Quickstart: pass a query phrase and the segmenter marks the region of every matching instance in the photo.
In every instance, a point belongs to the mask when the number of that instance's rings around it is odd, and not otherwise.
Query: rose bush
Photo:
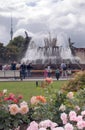
[[[27,125],[29,121],[30,123],[29,110],[28,104],[24,101],[22,101],[22,95],[16,95],[12,93],[9,93],[9,94],[5,91],[7,90],[2,90],[4,91],[0,92],[0,130],[12,130],[16,128],[20,125],[24,123],[27,123]]]
[[[15,129],[17,130],[17,128],[19,129],[23,129],[23,126],[26,125],[25,129],[29,123],[33,120],[34,120],[32,114],[33,116],[34,110],[35,112],[35,107],[39,105],[37,104],[45,104],[46,102],[46,101],[45,97],[40,95],[41,96],[33,96],[28,104],[27,102],[26,102],[21,99],[23,98],[22,95],[16,95],[12,93],[7,93],[7,90],[4,90],[0,92],[0,130],[15,130]]]
[[[82,88],[76,91],[64,91],[62,88],[61,90],[57,92],[56,89],[53,89],[52,82],[52,78],[47,78],[43,81],[43,85],[42,89],[44,89],[45,93],[45,97],[41,95],[31,97],[30,101],[28,103],[22,100],[22,96],[20,95],[14,95],[13,93],[9,94],[6,93],[6,89],[1,92],[0,93],[0,130],[42,130],[84,130],[85,128],[85,90],[84,86],[85,84],[83,81],[83,90]],[[27,126],[24,128],[22,127],[24,123]]]
[[[49,83],[47,82],[51,79],[47,78],[44,81],[44,85],[46,86],[42,88],[44,89],[46,94],[46,100],[48,101],[43,104],[44,103],[37,103],[39,104],[35,106],[33,110],[34,112],[32,114],[32,119],[34,119],[36,121],[40,121],[44,120],[49,119],[57,123],[61,126],[63,125],[61,119],[60,120],[60,115],[62,112],[66,112],[67,114],[72,110],[74,110],[79,113],[80,111],[85,109],[85,104],[84,106],[85,102],[84,104],[85,100],[84,99],[85,93],[84,89],[82,90],[80,90],[76,92],[70,92],[62,91],[62,88],[59,92],[55,92],[57,91],[53,89],[52,82],[49,82]],[[81,92],[82,94],[81,98],[80,99]],[[50,80],[52,81],[52,79]],[[81,100],[82,98],[82,102]]]
[[[59,126],[57,123],[53,122],[50,120],[45,120],[38,123],[34,121],[30,123],[30,124],[27,129],[28,130],[84,130],[85,128],[85,111],[81,111],[81,113],[79,116],[75,111],[71,111],[67,114],[65,113],[61,113],[61,116],[60,117],[62,121],[63,125],[64,126]]]

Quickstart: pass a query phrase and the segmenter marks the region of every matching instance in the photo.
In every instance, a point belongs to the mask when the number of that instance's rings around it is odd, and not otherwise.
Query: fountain
[[[71,38],[67,39],[66,35],[61,33],[62,34],[60,34],[56,37],[52,37],[50,33],[49,32],[49,36],[45,38],[43,38],[44,40],[43,39],[43,44],[40,44],[41,42],[38,44],[36,44],[34,40],[31,40],[30,44],[29,45],[26,53],[24,59],[23,57],[22,62],[26,62],[27,63],[32,62],[32,64],[37,65],[50,64],[52,65],[61,64],[63,60],[66,64],[72,63],[73,64],[77,63],[78,65],[79,61],[79,58],[74,55],[72,46],[73,44],[70,39]]]

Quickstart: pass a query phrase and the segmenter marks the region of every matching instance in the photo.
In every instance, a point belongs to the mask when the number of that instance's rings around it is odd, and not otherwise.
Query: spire
[[[11,40],[12,42],[13,34],[13,23],[12,14],[11,16],[11,31],[10,32]]]

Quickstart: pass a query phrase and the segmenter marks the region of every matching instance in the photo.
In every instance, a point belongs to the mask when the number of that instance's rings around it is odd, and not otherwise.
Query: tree
[[[4,58],[5,46],[4,48],[3,43],[0,43],[0,62],[2,63]]]
[[[11,39],[7,46],[3,46],[3,43],[0,43],[0,62],[3,63],[9,63],[13,61],[17,61],[17,62],[21,61],[22,57],[24,57],[25,54],[28,47],[29,43],[31,39],[32,38],[27,35],[25,38],[21,36],[19,36],[15,37],[12,41]]]
[[[17,36],[19,37],[16,37],[11,41],[9,43],[7,46],[7,47],[9,51],[7,52],[10,52],[10,58],[11,56],[10,60],[11,58],[17,61],[20,61],[26,52],[27,49],[30,41],[31,39],[31,37],[27,37],[25,38],[21,36]]]

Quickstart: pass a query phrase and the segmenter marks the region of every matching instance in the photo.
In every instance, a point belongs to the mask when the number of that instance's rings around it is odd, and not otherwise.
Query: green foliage
[[[11,63],[10,62],[15,60],[18,61],[23,57],[28,47],[28,45],[31,39],[31,37],[25,38],[21,36],[18,36],[13,39],[13,40],[9,42],[7,46],[3,46],[3,43],[0,43],[0,54],[1,58],[0,56],[0,62],[5,63],[3,62],[7,63]]]
[[[81,88],[78,92],[78,89],[77,92],[70,92],[70,89],[69,92],[65,91],[62,91],[62,88],[60,91],[56,91],[56,89],[53,89],[53,85],[48,85],[47,87],[43,88],[46,94],[44,95],[46,95],[47,103],[45,104],[39,104],[37,105],[39,106],[35,107],[34,112],[32,115],[33,119],[37,121],[41,121],[47,119],[49,119],[59,124],[60,126],[63,125],[61,120],[60,117],[61,113],[64,112],[68,113],[73,110],[79,113],[80,115],[80,109],[83,110],[85,110],[85,90],[83,87],[83,91]],[[77,76],[75,76],[77,79],[76,83],[79,83],[80,83],[79,80],[80,78],[80,82],[81,81],[81,85],[84,85],[85,81],[84,83],[84,78],[81,73],[78,73]]]
[[[19,48],[19,47],[23,47],[25,40],[22,36],[17,36],[19,37],[15,37],[12,41],[11,40],[7,46],[11,46],[11,45],[15,46]]]
[[[16,94],[19,89],[19,91],[23,88],[22,92],[23,91],[25,90],[26,93],[25,94],[29,95],[31,93],[31,97],[36,95],[40,95],[41,94],[45,96],[47,100],[48,101],[44,103],[38,102],[38,104],[37,105],[31,104],[31,102],[30,101],[28,105],[29,107],[29,112],[24,115],[22,115],[19,113],[18,113],[15,115],[11,115],[9,111],[8,110],[8,104],[6,105],[3,101],[4,105],[0,104],[1,105],[0,110],[0,129],[3,130],[12,130],[20,125],[20,126],[24,124],[28,124],[32,121],[34,120],[38,122],[43,121],[41,120],[49,119],[59,124],[59,126],[61,126],[63,125],[61,120],[60,117],[60,116],[62,112],[66,112],[67,114],[71,111],[75,110],[79,115],[80,113],[80,109],[83,110],[85,110],[85,89],[84,87],[80,87],[84,89],[79,89],[79,91],[73,92],[63,91],[58,85],[60,85],[60,81],[56,82],[52,83],[50,83],[44,87],[43,88],[37,87],[36,86],[35,82],[24,82],[21,86],[19,81],[19,85],[18,82],[15,82],[14,84],[14,88],[11,84],[10,87],[10,88],[12,87],[11,91],[15,89],[16,89],[16,93],[15,91]],[[76,85],[78,83],[79,79],[81,82],[81,84],[78,85],[85,85],[84,78],[81,73],[79,73],[75,76],[77,79]],[[63,83],[65,82],[61,82],[61,86]],[[59,88],[60,89],[57,89],[57,85]],[[23,130],[26,130],[26,128],[24,129],[23,127]],[[17,87],[20,86],[20,89]],[[31,92],[33,92],[34,90],[34,93]],[[7,103],[9,103],[8,101]],[[13,85],[13,82],[12,83]]]
[[[9,112],[8,114],[8,111],[3,110],[1,111],[0,109],[0,130],[7,130],[5,129],[10,130],[8,129],[12,130],[16,128],[22,124],[25,124],[23,123],[28,124],[30,123],[30,119],[28,114],[24,115],[19,114],[13,115],[12,116]]]
[[[10,54],[11,52],[10,56],[12,60],[13,59],[17,61],[18,60],[23,57],[21,56],[24,54],[23,50],[25,46],[25,38],[21,37],[23,36],[19,36],[17,37],[16,37],[11,41],[9,43],[7,46],[7,47],[9,51]],[[10,51],[10,49],[11,49],[11,50]],[[12,51],[13,50],[15,51]],[[25,51],[26,51],[26,50],[25,49]],[[16,57],[16,58],[15,59],[15,57]]]
[[[53,120],[54,122],[58,121],[59,123],[60,124],[61,124],[60,115],[60,113],[62,113],[61,109],[60,111],[59,109],[62,103],[63,105],[64,101],[65,103],[66,97],[65,93],[63,93],[60,91],[58,92],[56,92],[56,96],[54,102],[54,109]]]
[[[75,96],[75,101],[78,105],[79,106],[81,107],[82,105],[82,110],[85,110],[85,87],[82,91],[82,89],[77,92]]]
[[[48,87],[47,85],[44,89],[43,87],[45,95],[45,96],[47,100],[47,103],[43,104],[42,103],[38,104],[39,105],[34,108],[34,113],[32,114],[32,118],[37,121],[41,121],[47,119],[49,119],[55,122],[58,122],[61,126],[60,113],[63,112],[59,110],[59,109],[61,105],[65,100],[66,98],[65,94],[60,91],[58,92],[57,93],[56,89],[57,88],[53,89],[53,84],[48,84]]]
[[[16,46],[12,45],[6,47],[6,53],[5,51],[6,55],[6,59],[10,58],[8,59],[11,61],[13,61],[13,58],[16,62],[18,53],[18,48]]]
[[[3,43],[0,43],[0,57],[3,57],[3,53],[5,48],[3,45]],[[1,52],[2,52],[2,53],[1,54]]]
[[[24,113],[20,113],[20,110],[19,112],[21,105],[20,107],[20,103],[23,103],[21,99],[21,97],[20,95],[17,99],[17,95],[15,95],[12,93],[7,95],[7,93],[3,91],[4,92],[0,92],[0,130],[10,130],[8,129],[12,130],[16,130],[14,129],[16,128],[22,124],[29,124],[31,120],[30,115],[30,109]],[[18,106],[17,107],[19,109],[16,109],[16,108],[14,105]],[[9,107],[12,105],[14,106],[11,108]],[[26,106],[28,109],[27,103]],[[22,112],[24,111],[23,109]],[[17,110],[17,114],[16,112]],[[16,101],[18,102],[15,102]]]
[[[45,104],[39,103],[41,104],[37,104],[39,105],[34,108],[34,113],[32,113],[32,119],[39,122],[40,121],[46,119],[52,119],[53,113],[52,114],[53,108],[52,104],[47,103]]]
[[[70,92],[71,91],[78,91],[80,89],[84,89],[85,87],[85,71],[79,71],[81,72],[77,72],[74,76],[73,79],[68,82],[67,84],[62,87],[62,90]]]

